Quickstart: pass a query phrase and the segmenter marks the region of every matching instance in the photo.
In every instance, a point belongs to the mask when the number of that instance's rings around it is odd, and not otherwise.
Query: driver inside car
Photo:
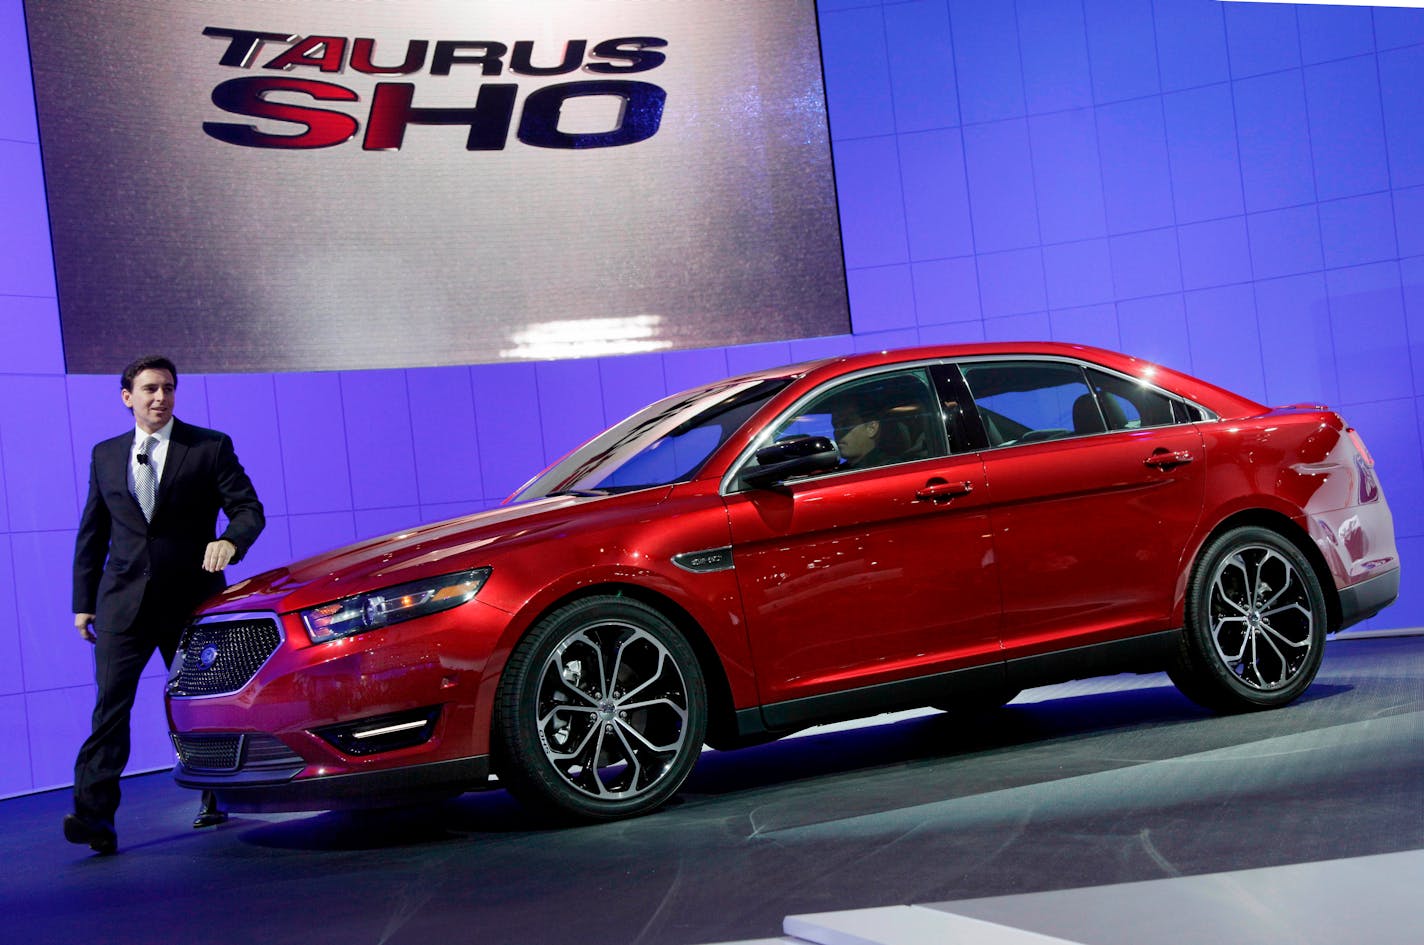
[[[842,458],[842,469],[868,468],[892,463],[905,453],[910,445],[908,431],[904,423],[897,419],[877,417],[874,405],[867,396],[855,396],[858,392],[852,392],[832,409],[832,421],[836,443]]]

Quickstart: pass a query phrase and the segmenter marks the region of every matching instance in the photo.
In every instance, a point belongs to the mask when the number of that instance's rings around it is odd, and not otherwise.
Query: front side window
[[[764,445],[804,436],[826,437],[836,446],[841,460],[837,470],[863,469],[946,455],[944,425],[926,372],[920,369],[875,375],[841,383],[821,393],[780,422]]]

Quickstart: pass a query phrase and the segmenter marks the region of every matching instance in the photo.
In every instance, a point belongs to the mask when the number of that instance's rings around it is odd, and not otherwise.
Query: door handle
[[[1194,458],[1191,452],[1186,450],[1170,451],[1159,447],[1144,461],[1145,465],[1165,470],[1192,462]]]
[[[947,502],[958,496],[969,494],[973,489],[973,483],[969,481],[961,481],[951,482],[939,477],[934,477],[927,481],[915,494],[915,501],[930,501],[938,503]]]

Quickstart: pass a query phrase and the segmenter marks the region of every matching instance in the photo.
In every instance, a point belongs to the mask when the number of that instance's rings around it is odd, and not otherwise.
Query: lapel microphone
[[[139,465],[149,465],[149,456],[145,453],[141,452],[137,454],[136,459]]]

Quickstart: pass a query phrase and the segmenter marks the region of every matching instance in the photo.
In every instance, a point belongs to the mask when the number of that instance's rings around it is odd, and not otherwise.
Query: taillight
[[[1357,431],[1353,428],[1347,428],[1346,431],[1352,443],[1364,461],[1367,466],[1373,468],[1374,464],[1373,458],[1363,442]]]

